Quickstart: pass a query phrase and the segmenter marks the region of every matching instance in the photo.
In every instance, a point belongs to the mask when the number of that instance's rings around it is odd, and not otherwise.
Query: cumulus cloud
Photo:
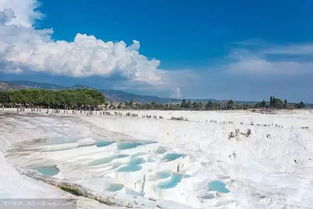
[[[13,24],[22,26],[27,27],[32,27],[33,24],[36,19],[40,19],[43,15],[38,11],[36,10],[39,5],[39,3],[35,0],[0,0],[0,11],[8,10],[12,10],[14,13],[14,18],[10,19],[7,23],[9,24]]]
[[[162,75],[164,75],[158,68],[160,62],[155,59],[150,59],[139,53],[140,43],[135,40],[129,47],[122,41],[114,43],[110,41],[106,42],[91,35],[82,34],[78,33],[72,42],[62,41],[55,41],[51,38],[52,30],[50,29],[39,30],[32,27],[34,21],[42,16],[36,9],[38,3],[34,0],[0,0],[0,70],[7,72],[16,73],[31,71],[70,76],[77,77],[100,76],[107,77],[114,75],[118,75],[130,81],[141,82],[157,86],[165,85]]]

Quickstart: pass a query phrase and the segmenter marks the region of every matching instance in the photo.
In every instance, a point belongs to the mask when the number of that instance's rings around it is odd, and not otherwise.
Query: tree
[[[226,109],[233,109],[234,105],[234,101],[232,100],[230,100],[227,102]]]
[[[180,107],[184,109],[185,107],[186,109],[187,105],[186,99],[183,99],[181,103]]]
[[[202,103],[200,102],[193,102],[192,105],[193,109],[197,110],[201,110],[202,108]]]
[[[8,92],[4,92],[0,91],[0,104],[4,104],[9,102],[9,93]]]
[[[271,96],[270,99],[270,107],[275,108],[282,108],[284,104],[285,103],[281,100],[277,98]]]
[[[287,108],[288,107],[288,103],[286,99],[285,98],[283,105],[284,108]]]
[[[306,107],[305,106],[305,105],[303,101],[302,101],[294,106],[299,109]]]
[[[271,107],[275,106],[273,104],[273,97],[271,95],[269,105]]]
[[[25,89],[19,90],[9,91],[5,93],[0,94],[0,103],[3,103],[7,105],[20,105],[26,107],[64,108],[79,109],[84,108],[82,109],[90,108],[94,109],[99,105],[104,103],[104,98],[103,94],[95,90],[87,89],[63,90],[56,91],[52,90],[36,89]]]
[[[207,111],[208,110],[212,110],[214,106],[213,102],[211,100],[207,102],[205,107]]]
[[[259,102],[256,104],[255,105],[256,108],[265,108],[266,106],[266,101],[265,100],[261,100],[263,101]]]
[[[192,104],[190,100],[188,100],[186,104],[186,108],[189,109],[193,108],[192,107]]]

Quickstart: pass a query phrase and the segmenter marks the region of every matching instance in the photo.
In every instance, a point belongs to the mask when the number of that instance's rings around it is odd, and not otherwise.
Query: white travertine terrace
[[[310,208],[313,203],[313,126],[313,112],[309,110],[293,111],[277,111],[270,114],[262,112],[240,111],[119,111],[121,115],[103,115],[95,112],[91,115],[81,114],[53,114],[44,112],[31,114],[29,110],[18,114],[13,109],[0,111],[0,147],[6,158],[0,158],[0,177],[9,179],[0,183],[0,197],[17,196],[22,193],[38,196],[60,195],[60,190],[20,175],[14,170],[12,166],[43,171],[48,173],[57,169],[55,178],[65,179],[104,194],[111,194],[124,200],[135,201],[138,208],[152,208],[158,206],[162,208],[286,208]],[[23,189],[18,191],[18,187],[13,186],[16,180],[20,181],[19,185],[23,185]],[[189,120],[183,121],[171,120],[171,117],[182,117]],[[138,114],[138,117],[125,116],[127,112]],[[142,115],[153,115],[157,118],[142,118]],[[95,209],[104,205],[94,203]]]

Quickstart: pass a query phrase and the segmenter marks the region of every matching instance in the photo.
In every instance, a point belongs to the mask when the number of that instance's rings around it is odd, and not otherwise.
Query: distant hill
[[[52,89],[62,89],[66,88],[66,87],[54,84],[49,83],[45,83],[29,81],[3,81],[0,83],[5,83],[10,86],[16,86],[22,88],[35,88]]]
[[[178,102],[182,101],[179,99],[167,98],[163,98],[155,96],[145,95],[140,95],[127,92],[119,90],[116,90],[96,89],[102,92],[105,96],[107,100],[111,101],[120,102],[131,101],[144,103],[148,102],[165,103],[170,103]],[[81,88],[90,88],[89,86],[83,85],[78,84],[73,86],[68,87],[49,83],[45,83],[29,81],[0,81],[0,90],[11,90],[27,88],[37,88],[57,90],[61,89],[65,89],[74,88],[72,89]]]
[[[1,82],[0,80],[0,91],[3,91],[12,90],[20,89],[23,88],[17,85],[9,84],[5,82]]]
[[[155,96],[145,95],[139,95],[118,90],[110,90],[100,89],[101,92],[106,96],[108,100],[121,102],[130,101],[141,102],[143,103],[148,102],[167,103],[174,103],[182,101],[179,99],[167,98],[163,98]]]
[[[124,91],[119,90],[105,89],[97,89],[97,90],[102,92],[108,101],[121,102],[131,101],[136,102],[145,103],[149,102],[164,103],[179,103],[183,100],[181,99],[169,98],[165,98],[156,96],[146,95],[140,95]],[[73,86],[63,86],[55,84],[29,81],[0,81],[0,91],[14,90],[28,88],[38,88],[55,90],[64,89],[69,89],[88,88],[95,89],[85,85],[77,84]],[[195,102],[206,102],[210,101],[215,102],[227,102],[228,100],[204,99],[185,99]],[[243,104],[255,104],[259,101],[236,101],[236,103]],[[306,104],[307,107],[313,107],[313,104]],[[293,102],[289,104],[294,104]]]

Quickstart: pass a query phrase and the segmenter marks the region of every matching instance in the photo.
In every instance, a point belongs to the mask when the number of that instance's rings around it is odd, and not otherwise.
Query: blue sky
[[[224,0],[213,1],[205,0],[197,0],[193,1],[187,0],[153,0],[149,1],[143,0],[128,1],[124,0],[107,1],[99,0],[77,0],[73,1],[43,0],[40,10],[48,16],[37,24],[39,28],[54,28],[54,38],[71,41],[77,32],[95,35],[98,38],[105,40],[132,42],[132,40],[139,40],[142,44],[141,53],[149,57],[155,57],[161,61],[160,67],[170,69],[193,68],[200,69],[210,66],[227,55],[229,49],[234,43],[254,39],[260,39],[273,44],[290,44],[311,42],[313,35],[313,1],[278,0],[274,1],[270,0],[261,1],[241,0],[234,1]]]
[[[308,0],[278,0],[274,1],[266,0],[239,0],[235,1],[223,0],[216,1],[200,0],[189,1],[141,0],[130,1],[122,0],[109,1],[97,0],[52,0],[39,0],[40,6],[33,5],[33,9],[41,13],[42,18],[32,18],[32,30],[53,29],[49,36],[50,41],[63,40],[72,43],[77,33],[93,36],[98,40],[118,42],[123,41],[128,47],[135,40],[140,42],[139,54],[147,58],[141,66],[146,66],[148,62],[154,59],[159,62],[150,65],[156,66],[156,74],[153,66],[147,75],[141,68],[130,75],[118,69],[114,69],[108,73],[98,73],[97,69],[91,74],[72,72],[61,72],[50,66],[40,67],[36,70],[28,70],[37,67],[32,63],[28,66],[23,65],[22,72],[15,73],[0,71],[0,78],[11,80],[24,79],[58,83],[67,85],[81,83],[101,88],[112,88],[126,90],[137,93],[179,97],[200,98],[210,98],[244,100],[256,100],[265,99],[273,95],[293,101],[300,101],[313,102],[313,41],[313,2]],[[139,57],[133,61],[138,62]],[[145,82],[145,77],[150,77]]]

